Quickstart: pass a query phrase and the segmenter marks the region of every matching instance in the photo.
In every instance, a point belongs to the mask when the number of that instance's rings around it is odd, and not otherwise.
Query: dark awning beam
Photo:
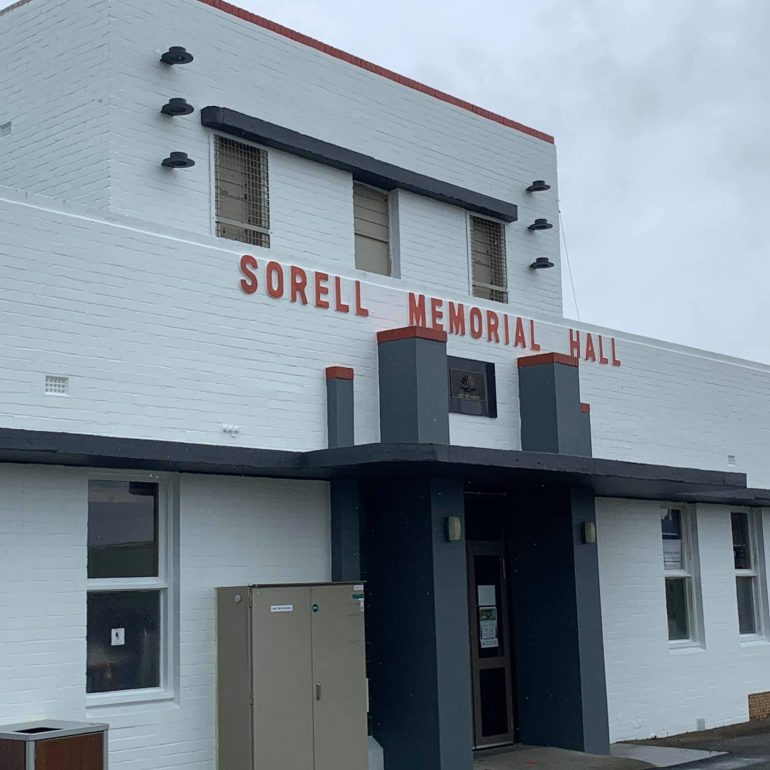
[[[201,122],[203,126],[245,139],[351,173],[354,179],[387,190],[400,189],[460,207],[470,211],[510,222],[517,221],[517,205],[402,168],[354,151],[230,109],[216,106],[209,106],[201,109]]]

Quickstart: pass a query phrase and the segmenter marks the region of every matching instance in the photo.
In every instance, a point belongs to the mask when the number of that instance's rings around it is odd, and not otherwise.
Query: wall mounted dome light
[[[169,156],[162,161],[162,166],[170,168],[188,168],[195,165],[195,161],[188,157],[187,153],[183,152],[171,152]]]
[[[178,46],[173,46],[161,56],[161,62],[170,65],[187,64],[192,62],[194,58],[192,54],[187,51],[184,47]]]
[[[532,269],[541,269],[550,268],[554,267],[554,263],[550,261],[547,257],[538,257],[528,266]]]
[[[554,226],[544,218],[536,218],[533,223],[528,226],[528,229],[533,231],[550,229]]]
[[[183,98],[170,98],[168,102],[161,108],[161,113],[171,116],[179,116],[191,114],[196,109]]]
[[[550,189],[550,185],[546,184],[545,180],[536,180],[527,188],[527,191],[532,192],[538,192],[545,191]]]

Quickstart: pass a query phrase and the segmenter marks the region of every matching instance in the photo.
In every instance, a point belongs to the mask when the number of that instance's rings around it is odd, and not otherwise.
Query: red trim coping
[[[586,414],[590,414],[591,410],[591,405],[587,403],[581,403],[580,405],[580,409],[581,413]]]
[[[404,327],[382,331],[377,333],[377,338],[378,344],[386,342],[413,338],[431,340],[446,343],[447,339],[447,332],[420,326],[408,326]]]
[[[517,360],[518,368],[547,364],[561,364],[578,367],[579,363],[579,358],[560,353],[544,353],[539,355],[519,357]]]
[[[495,122],[551,144],[555,143],[554,137],[541,131],[537,130],[433,88],[346,52],[236,6],[223,0],[198,0],[205,4],[280,35],[385,78]]]
[[[331,366],[326,368],[325,372],[327,380],[337,379],[338,380],[354,380],[354,371],[351,367],[335,366]]]

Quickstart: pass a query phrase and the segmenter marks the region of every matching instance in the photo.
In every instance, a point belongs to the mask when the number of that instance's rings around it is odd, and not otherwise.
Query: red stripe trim
[[[485,118],[549,143],[554,144],[554,137],[541,131],[537,130],[433,88],[346,52],[238,7],[223,0],[198,0],[206,4],[280,35],[385,78]]]
[[[377,339],[378,343],[407,339],[426,339],[446,343],[447,339],[447,333],[443,331],[433,329],[419,326],[409,326],[406,327],[382,331],[377,333]]]
[[[539,365],[550,364],[561,364],[578,367],[579,363],[579,358],[559,353],[545,353],[537,355],[517,358],[518,368],[522,368]]]
[[[339,366],[333,366],[331,367],[327,367],[325,371],[327,380],[335,379],[346,380],[354,380],[354,371],[352,368]]]
[[[591,408],[590,404],[586,403],[581,403],[580,405],[580,409],[581,413],[588,414],[590,414],[591,410]]]

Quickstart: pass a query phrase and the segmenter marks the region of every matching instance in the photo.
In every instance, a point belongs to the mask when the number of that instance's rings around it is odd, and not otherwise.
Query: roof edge
[[[17,2],[13,3],[5,8],[0,9],[0,16],[7,14],[14,10],[31,2],[31,0],[17,0]]]
[[[200,2],[287,38],[412,89],[470,112],[479,116],[551,144],[556,143],[553,136],[463,100],[351,54],[297,31],[274,22],[223,0],[197,0]],[[30,0],[20,0],[21,4]]]

